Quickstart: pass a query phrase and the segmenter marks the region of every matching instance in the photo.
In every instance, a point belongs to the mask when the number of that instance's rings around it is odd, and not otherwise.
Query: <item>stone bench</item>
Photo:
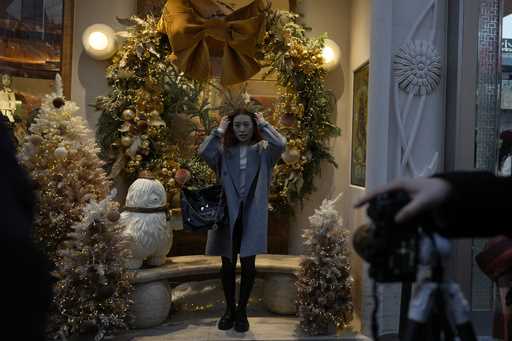
[[[221,262],[220,257],[214,256],[195,255],[191,256],[170,257],[165,264],[159,267],[135,270],[133,280],[136,289],[132,311],[134,315],[133,328],[148,328],[159,325],[167,319],[172,301],[169,282],[184,282],[197,276],[216,277],[220,275]],[[295,305],[296,296],[295,275],[299,270],[300,256],[284,255],[257,255],[256,260],[257,277],[264,277],[264,305],[272,312],[280,314],[295,314],[296,310]],[[236,271],[240,271],[240,262],[238,262]]]

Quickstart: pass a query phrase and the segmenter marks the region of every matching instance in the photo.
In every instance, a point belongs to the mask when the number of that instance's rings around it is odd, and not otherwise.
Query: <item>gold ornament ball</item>
[[[134,111],[130,109],[125,109],[122,113],[122,118],[127,121],[130,120],[134,119],[135,115]]]
[[[145,140],[147,141],[143,141],[142,144],[142,148],[146,149],[150,147],[150,145],[149,141]]]
[[[290,150],[286,150],[282,155],[282,158],[285,163],[289,165],[292,165],[296,163],[300,160],[300,154],[299,150],[295,149],[288,149]]]
[[[168,182],[168,186],[170,187],[174,187],[175,185],[175,181],[174,179],[170,179]]]
[[[142,162],[142,156],[139,154],[138,153],[135,157],[135,160],[140,162],[141,160]]]
[[[169,174],[169,170],[166,168],[162,168],[161,172],[163,173],[161,174],[168,175]]]
[[[43,141],[43,138],[39,135],[34,134],[36,135],[32,135],[29,137],[29,141],[32,145],[36,146],[40,145]]]
[[[141,119],[137,121],[137,126],[142,129],[146,129],[148,125],[148,124],[145,120]]]
[[[149,138],[149,136],[145,134],[141,135],[141,138],[144,140],[148,140]]]
[[[119,221],[120,217],[120,214],[118,210],[111,210],[111,211],[107,213],[107,219],[112,222],[116,222]]]
[[[65,147],[61,146],[57,148],[56,148],[54,152],[55,157],[59,159],[63,159],[67,157],[68,153],[67,149]]]
[[[123,136],[121,139],[121,144],[125,147],[129,147],[132,143],[132,138],[128,136]]]

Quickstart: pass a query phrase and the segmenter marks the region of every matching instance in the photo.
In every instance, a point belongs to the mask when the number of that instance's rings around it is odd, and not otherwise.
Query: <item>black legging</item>
[[[240,252],[243,229],[243,223],[242,214],[240,214],[235,225],[233,236],[233,250],[232,259],[223,256],[222,259],[221,278],[223,286],[226,302],[228,309],[235,309],[236,305],[235,300],[236,276],[236,272],[237,256]],[[255,256],[249,256],[247,257],[240,257],[241,265],[241,275],[240,294],[238,306],[240,308],[245,309],[247,305],[254,283],[256,275],[255,260]],[[244,211],[242,206],[240,212]]]

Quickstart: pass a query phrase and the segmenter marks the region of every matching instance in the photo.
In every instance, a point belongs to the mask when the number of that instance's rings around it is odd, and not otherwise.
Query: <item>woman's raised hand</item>
[[[230,121],[229,117],[227,116],[223,116],[220,122],[218,129],[222,131],[223,132],[225,132],[228,128]]]
[[[266,121],[265,120],[265,119],[262,113],[261,112],[257,112],[255,113],[256,121],[258,125]]]

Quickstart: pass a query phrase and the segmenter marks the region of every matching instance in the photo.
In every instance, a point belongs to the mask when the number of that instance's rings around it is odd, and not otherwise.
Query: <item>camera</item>
[[[382,193],[370,201],[367,209],[367,213],[371,221],[369,225],[364,225],[357,229],[353,238],[354,250],[369,263],[369,275],[377,282],[415,282],[418,266],[419,233],[420,225],[418,221],[414,221],[403,224],[397,224],[394,219],[397,212],[410,202],[410,197],[406,192],[400,191]]]

